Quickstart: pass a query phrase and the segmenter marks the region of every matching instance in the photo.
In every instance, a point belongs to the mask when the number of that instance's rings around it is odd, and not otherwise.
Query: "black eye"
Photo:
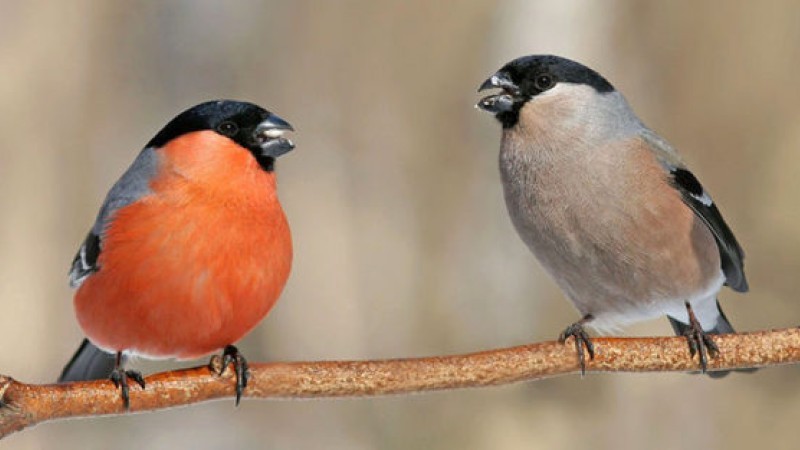
[[[555,85],[555,79],[551,75],[547,74],[540,74],[535,77],[534,83],[535,87],[541,91],[547,90],[551,88]]]
[[[226,136],[231,136],[235,135],[238,131],[238,127],[235,122],[229,121],[225,121],[218,125],[217,130],[222,134]]]

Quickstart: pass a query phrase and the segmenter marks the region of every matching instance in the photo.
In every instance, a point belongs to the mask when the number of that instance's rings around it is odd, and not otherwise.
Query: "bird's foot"
[[[217,375],[222,376],[229,365],[233,362],[233,367],[236,380],[236,398],[235,403],[238,407],[244,390],[247,386],[250,375],[248,364],[244,357],[234,345],[227,345],[224,349],[221,358],[221,362]],[[214,368],[214,357],[210,363],[210,367]]]
[[[568,337],[574,337],[576,350],[581,368],[581,375],[585,377],[586,367],[585,353],[588,353],[590,360],[594,358],[594,346],[588,334],[582,326],[594,319],[591,314],[588,314],[580,320],[568,326],[559,336],[559,342],[564,343]]]
[[[692,359],[697,353],[699,360],[700,366],[703,374],[707,372],[707,366],[708,356],[715,357],[719,354],[719,349],[715,342],[711,339],[710,335],[704,332],[701,325],[695,315],[689,302],[685,302],[689,319],[689,325],[683,333],[687,339]]]
[[[109,378],[120,391],[124,407],[126,411],[130,409],[129,386],[129,379],[132,380],[143,389],[145,389],[145,382],[144,378],[140,372],[131,370],[126,370],[118,366],[111,373]]]

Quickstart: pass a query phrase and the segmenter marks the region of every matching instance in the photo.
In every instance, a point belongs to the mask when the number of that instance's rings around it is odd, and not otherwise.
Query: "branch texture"
[[[566,344],[546,342],[462,355],[392,360],[301,362],[250,364],[251,378],[244,397],[264,399],[359,397],[496,385],[580,372],[573,341],[569,339]],[[66,418],[125,414],[118,389],[108,381],[40,385],[20,383],[7,376],[0,376],[0,437],[42,422]],[[686,339],[679,337],[649,338],[624,338],[598,337],[593,339],[596,354],[594,360],[587,362],[587,372],[670,372],[699,370],[697,360],[690,357]],[[207,366],[155,374],[146,378],[147,389],[130,388],[130,412],[142,412],[186,405],[234,396],[234,382],[231,369],[218,377],[210,369],[218,370],[220,358],[213,358],[211,368]],[[800,327],[779,330],[712,336],[721,353],[709,361],[709,370],[761,367],[800,362]]]

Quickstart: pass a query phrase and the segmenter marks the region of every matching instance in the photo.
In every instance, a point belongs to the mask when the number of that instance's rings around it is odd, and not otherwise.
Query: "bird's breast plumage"
[[[610,322],[622,323],[663,314],[657,303],[668,300],[679,305],[703,292],[718,290],[722,283],[718,250],[709,230],[682,201],[679,193],[669,186],[665,172],[637,135],[623,141],[609,142],[590,147],[580,140],[549,139],[545,136],[527,136],[518,129],[505,132],[500,157],[500,166],[506,202],[512,221],[520,235],[545,268],[583,314],[611,317]]]
[[[268,312],[279,296],[288,277],[292,259],[292,242],[288,224],[277,197],[274,172],[264,172],[247,151],[222,137],[208,132],[198,132],[180,138],[159,150],[159,171],[150,183],[151,193],[117,211],[104,232],[98,271],[86,279],[76,294],[75,302],[79,322],[90,339],[100,347],[112,351],[125,350],[151,357],[187,359],[204,355],[236,341],[253,328]]]

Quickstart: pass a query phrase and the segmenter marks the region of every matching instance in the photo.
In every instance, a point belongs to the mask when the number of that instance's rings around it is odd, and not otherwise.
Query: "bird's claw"
[[[702,327],[696,317],[690,304],[686,301],[686,305],[689,318],[689,327],[684,331],[683,335],[687,338],[690,354],[692,358],[697,354],[702,373],[707,373],[708,356],[715,357],[719,355],[719,348],[709,335],[703,331]]]
[[[559,342],[564,343],[569,337],[573,337],[575,340],[575,345],[581,370],[581,375],[585,377],[586,369],[586,362],[585,353],[589,353],[589,359],[593,360],[595,355],[594,346],[588,334],[582,326],[594,318],[590,315],[586,315],[583,319],[568,326],[559,336]]]
[[[234,345],[227,345],[224,349],[222,354],[221,361],[217,375],[222,376],[229,365],[233,362],[233,367],[236,380],[236,396],[235,405],[238,406],[244,390],[247,386],[250,375],[248,364],[244,357]],[[213,360],[212,365],[213,368]]]
[[[128,380],[132,380],[143,389],[145,389],[145,382],[144,378],[140,372],[131,370],[125,370],[117,366],[112,372],[109,378],[118,390],[119,389],[125,410],[129,410],[130,408],[129,385]]]

